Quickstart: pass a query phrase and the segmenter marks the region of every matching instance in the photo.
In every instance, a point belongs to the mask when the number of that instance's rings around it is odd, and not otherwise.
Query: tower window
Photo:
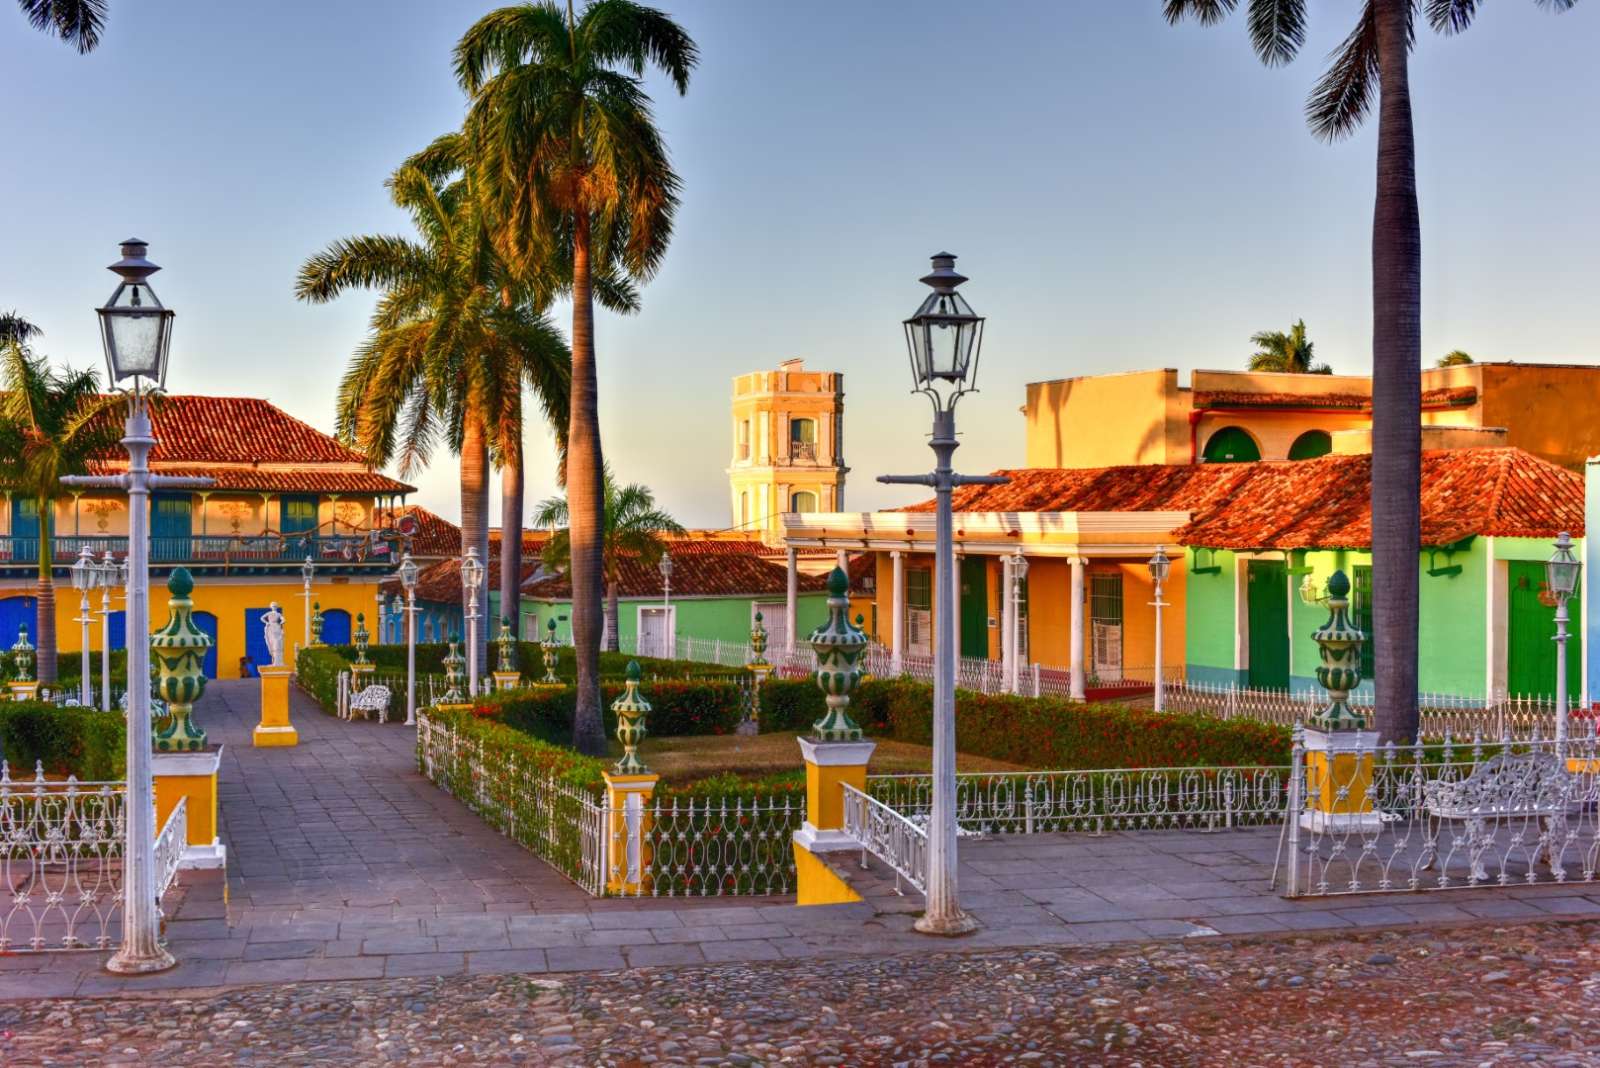
[[[810,491],[798,491],[791,494],[790,505],[790,511],[797,513],[814,513],[818,510],[817,505],[817,495]]]

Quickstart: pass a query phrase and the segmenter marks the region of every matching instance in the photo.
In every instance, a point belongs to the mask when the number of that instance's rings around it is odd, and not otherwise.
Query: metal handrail
[[[844,798],[843,833],[862,848],[862,867],[866,866],[866,853],[872,853],[920,892],[925,890],[927,866],[927,833],[925,828],[887,805],[849,784],[843,784]]]

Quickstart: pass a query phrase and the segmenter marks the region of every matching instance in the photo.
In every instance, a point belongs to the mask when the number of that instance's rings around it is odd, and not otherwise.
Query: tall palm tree
[[[114,417],[119,398],[101,395],[97,373],[66,368],[52,372],[43,356],[35,356],[28,344],[41,333],[34,325],[14,314],[0,315],[0,424],[0,482],[19,496],[31,497],[37,505],[39,528],[37,551],[37,660],[39,681],[52,684],[57,678],[57,642],[55,620],[53,518],[55,501],[63,494],[61,476],[87,473],[90,460],[114,451],[121,437],[120,421]]]
[[[1298,320],[1289,331],[1263,331],[1251,336],[1251,343],[1258,347],[1249,360],[1249,370],[1256,371],[1308,374],[1332,374],[1329,364],[1314,362],[1314,343],[1308,340],[1304,321]]]
[[[388,182],[395,203],[410,213],[419,237],[369,236],[339,240],[304,263],[296,285],[299,298],[324,303],[352,288],[377,288],[383,293],[372,318],[371,331],[341,381],[337,411],[337,433],[381,466],[397,460],[403,475],[424,466],[441,439],[460,457],[463,546],[474,546],[488,560],[488,475],[491,455],[521,463],[522,389],[531,388],[560,435],[568,419],[571,354],[534,292],[509,280],[487,243],[479,203],[464,180],[436,182],[422,162],[407,161]],[[490,628],[483,627],[476,654],[484,661]],[[520,526],[512,535],[520,547]]]
[[[497,207],[496,244],[515,271],[556,261],[571,265],[573,379],[566,486],[571,507],[572,609],[578,684],[574,730],[575,745],[586,754],[605,753],[598,678],[604,492],[593,331],[596,278],[612,275],[644,282],[658,269],[668,246],[680,183],[654,120],[642,79],[649,66],[663,70],[681,95],[698,58],[695,42],[664,13],[629,0],[592,0],[579,16],[569,0],[564,11],[550,0],[500,8],[474,23],[455,49],[457,81],[472,98],[465,130],[486,197]]]
[[[621,561],[627,557],[636,557],[648,566],[655,566],[668,548],[663,535],[684,533],[684,528],[668,513],[657,507],[652,490],[638,483],[618,486],[608,466],[603,475],[605,521],[602,533],[602,564],[605,587],[606,646],[611,651],[619,650],[618,608]],[[543,551],[544,563],[566,571],[571,565],[570,511],[566,497],[547,498],[537,507],[533,520],[536,526],[557,529]]]
[[[19,7],[35,29],[52,34],[77,49],[81,55],[97,47],[108,12],[107,0],[18,0]]]
[[[1418,728],[1417,679],[1421,469],[1421,241],[1408,65],[1419,6],[1434,30],[1447,35],[1466,30],[1478,10],[1479,0],[1363,0],[1355,28],[1332,54],[1330,65],[1313,89],[1305,109],[1315,136],[1331,141],[1351,135],[1378,103],[1377,174],[1372,246],[1373,338],[1372,527],[1374,601],[1375,727],[1382,741],[1414,737]],[[1270,66],[1292,61],[1305,41],[1307,0],[1247,0],[1248,30],[1257,57]],[[1238,0],[1164,0],[1165,17],[1174,23],[1191,16],[1204,25],[1216,23],[1238,6]],[[1535,0],[1542,7],[1565,11],[1577,0]]]
[[[1473,357],[1465,351],[1456,349],[1438,358],[1435,365],[1441,368],[1475,363]]]

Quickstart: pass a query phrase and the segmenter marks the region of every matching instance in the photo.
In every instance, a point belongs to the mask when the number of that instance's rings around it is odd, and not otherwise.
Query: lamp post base
[[[925,914],[917,919],[912,926],[916,931],[923,934],[946,937],[954,937],[971,933],[979,928],[977,920],[958,908],[952,915],[940,917]]]
[[[167,970],[176,966],[177,961],[165,948],[158,945],[154,955],[134,955],[129,953],[126,946],[105,962],[105,969],[115,974],[124,975],[150,974]]]

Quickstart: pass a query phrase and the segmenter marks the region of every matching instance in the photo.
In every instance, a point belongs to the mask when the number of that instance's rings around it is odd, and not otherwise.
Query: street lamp
[[[460,575],[463,589],[467,596],[467,607],[466,624],[468,656],[468,696],[476,696],[478,692],[478,637],[479,599],[485,571],[483,563],[479,559],[476,546],[469,546],[460,566]]]
[[[1166,606],[1162,600],[1163,586],[1170,573],[1171,562],[1164,551],[1164,546],[1158,546],[1147,565],[1153,581],[1155,618],[1154,643],[1154,710],[1160,712],[1164,710],[1163,642],[1162,609]]]
[[[977,923],[960,908],[957,889],[956,836],[955,714],[956,628],[959,615],[953,556],[952,490],[966,484],[1002,484],[1008,480],[998,476],[961,476],[952,471],[951,460],[958,443],[955,432],[954,408],[962,395],[973,390],[984,321],[955,289],[968,279],[954,270],[955,255],[940,252],[932,257],[932,270],[920,280],[933,290],[904,324],[914,391],[927,395],[933,407],[933,428],[930,443],[936,458],[935,470],[928,475],[879,476],[880,483],[931,486],[936,493],[935,644],[932,793],[927,842],[926,909],[914,926],[923,933],[953,935],[973,930]]]
[[[126,584],[123,566],[115,560],[112,551],[108,549],[104,553],[98,568],[97,584],[101,590],[101,606],[99,612],[102,630],[101,671],[101,710],[109,713],[111,706],[110,624],[112,591],[115,586]]]
[[[1011,588],[1006,595],[1010,598],[1011,606],[1009,616],[1010,627],[1011,679],[1011,693],[1021,693],[1022,662],[1024,639],[1021,610],[1024,602],[1025,580],[1029,565],[1025,556],[1019,549],[1011,559]]]
[[[419,569],[408,550],[403,555],[398,569],[399,579],[406,596],[407,604],[405,609],[407,625],[407,668],[408,676],[406,725],[415,725],[416,664],[415,659],[416,633],[416,611],[415,600]]]
[[[1545,565],[1547,586],[1556,601],[1555,615],[1557,652],[1556,697],[1556,744],[1558,757],[1564,757],[1567,740],[1568,716],[1567,655],[1569,613],[1567,603],[1576,591],[1582,565],[1574,553],[1569,532],[1561,531],[1554,545],[1555,551]]]
[[[160,268],[146,258],[147,243],[133,238],[121,243],[121,259],[108,268],[121,279],[108,302],[97,310],[111,387],[132,378],[122,444],[130,457],[126,473],[114,476],[63,476],[62,483],[72,486],[124,489],[128,494],[129,524],[127,570],[128,689],[124,872],[124,904],[121,946],[105,966],[114,973],[133,974],[165,970],[177,963],[160,943],[154,855],[154,795],[152,773],[149,594],[149,495],[153,489],[202,489],[214,485],[214,479],[151,474],[147,461],[155,443],[146,396],[164,387],[174,312],[162,306],[147,281]]]
[[[85,707],[93,707],[90,637],[90,626],[92,619],[88,593],[98,585],[99,571],[93,551],[88,545],[83,545],[71,570],[72,587],[80,592],[80,617],[82,676],[80,683],[80,703]]]
[[[303,581],[302,595],[304,606],[303,616],[304,630],[304,636],[303,647],[311,646],[312,585],[316,569],[315,561],[309,553],[300,567]]]
[[[657,651],[657,656],[670,657],[675,650],[675,628],[671,628],[670,591],[670,583],[674,565],[670,553],[664,551],[658,566],[663,581],[663,649]]]

